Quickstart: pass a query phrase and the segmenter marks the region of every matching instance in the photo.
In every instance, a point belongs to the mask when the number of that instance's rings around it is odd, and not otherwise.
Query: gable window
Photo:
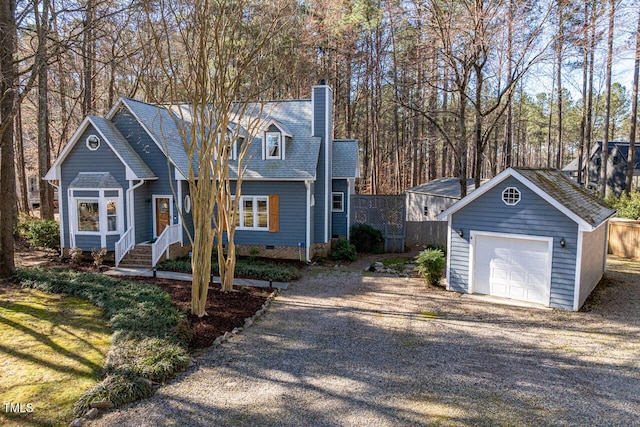
[[[265,159],[282,159],[282,138],[281,133],[277,132],[265,132]]]
[[[100,139],[95,135],[90,135],[86,140],[86,145],[88,149],[92,151],[96,151],[99,148],[100,144]]]
[[[332,212],[343,212],[344,210],[344,193],[340,192],[332,192]]]
[[[423,214],[426,216],[430,215],[429,214],[428,210],[428,206],[423,206]]]
[[[514,206],[515,205],[520,201],[521,195],[520,191],[517,188],[513,187],[507,187],[502,193],[502,199],[505,204],[510,206]]]
[[[269,209],[268,202],[269,198],[266,196],[242,196],[240,206],[239,204],[240,211],[235,223],[239,229],[252,230],[269,230]]]

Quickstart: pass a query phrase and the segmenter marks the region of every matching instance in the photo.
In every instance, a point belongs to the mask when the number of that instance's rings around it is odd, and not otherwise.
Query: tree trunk
[[[585,154],[586,158],[585,163],[586,166],[585,171],[586,176],[584,180],[585,182],[585,187],[588,187],[591,180],[591,165],[590,160],[593,135],[593,89],[594,69],[595,57],[596,35],[596,21],[597,17],[596,10],[597,4],[596,0],[593,0],[591,4],[590,19],[589,52],[589,73],[587,93],[587,103],[586,122],[585,135],[586,141]],[[597,181],[597,175],[593,178]]]
[[[635,170],[635,147],[636,137],[637,119],[638,97],[638,89],[640,65],[640,11],[639,13],[637,31],[635,58],[634,68],[633,87],[631,101],[632,113],[631,111],[630,125],[629,148],[628,161],[626,174],[625,189],[626,194],[629,195],[633,182],[633,178]]]
[[[608,190],[607,174],[609,130],[611,98],[612,63],[614,27],[615,11],[615,0],[610,0],[609,3],[610,8],[609,13],[608,43],[607,52],[606,72],[605,93],[605,104],[602,149],[601,156],[601,163],[599,187],[598,189],[601,196],[606,197]]]
[[[558,104],[557,117],[558,121],[557,126],[557,147],[556,168],[561,169],[564,156],[563,155],[563,109],[562,74],[562,66],[564,43],[564,0],[558,0],[558,9],[559,29],[556,49],[557,59],[557,100]]]
[[[513,115],[512,98],[510,95],[507,99],[508,104],[506,114],[505,134],[504,153],[504,167],[508,168],[512,166],[513,136]],[[507,31],[508,31],[507,38],[507,86],[511,86],[512,82],[512,76],[513,36],[513,17],[514,9],[513,0],[509,0],[509,13]]]
[[[12,277],[16,271],[14,257],[14,232],[16,224],[15,177],[13,126],[9,123],[13,122],[14,105],[16,101],[14,56],[16,51],[16,28],[15,15],[16,5],[15,0],[5,0],[0,3],[0,33],[3,39],[0,45],[0,95],[0,119],[3,125],[0,137],[0,278]]]
[[[54,220],[53,197],[53,192],[51,186],[42,179],[49,169],[50,165],[50,152],[49,129],[48,106],[48,70],[47,59],[48,51],[47,46],[49,18],[49,0],[43,0],[41,13],[37,10],[35,11],[36,23],[38,30],[38,46],[35,61],[38,66],[38,91],[37,95],[38,113],[38,121],[37,125],[38,133],[38,173],[40,205],[40,219]]]
[[[93,91],[94,86],[93,77],[93,66],[95,50],[93,35],[94,0],[87,0],[85,15],[85,19],[83,27],[82,51],[83,59],[83,78],[84,88],[83,111],[84,116],[94,113],[95,109]]]
[[[17,203],[18,211],[22,213],[29,213],[30,209],[28,194],[26,167],[24,156],[24,140],[22,130],[22,119],[21,108],[19,105],[15,120],[15,142],[16,164],[16,170],[18,186],[17,187]]]
[[[584,8],[583,39],[582,41],[583,61],[582,98],[582,104],[578,151],[578,164],[577,181],[581,186],[583,183],[583,170],[586,141],[586,128],[587,100],[588,63],[588,50],[587,45],[588,41],[589,5],[588,1],[584,1]]]

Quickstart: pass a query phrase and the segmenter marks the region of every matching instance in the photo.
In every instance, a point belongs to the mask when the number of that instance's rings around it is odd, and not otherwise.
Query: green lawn
[[[109,349],[111,331],[103,317],[101,310],[90,303],[76,298],[44,293],[29,289],[0,288],[0,425],[35,426],[67,425],[73,418],[73,405],[86,390],[100,381],[106,355]],[[25,405],[31,404],[31,408],[22,405],[22,411],[33,411],[20,414],[8,413],[5,406],[8,402]]]

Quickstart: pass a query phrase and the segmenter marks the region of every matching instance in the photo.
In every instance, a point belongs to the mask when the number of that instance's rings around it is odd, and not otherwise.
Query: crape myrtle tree
[[[192,313],[204,317],[212,263],[212,249],[217,243],[219,271],[223,290],[232,290],[235,265],[234,235],[240,203],[242,176],[246,167],[248,147],[263,122],[262,96],[269,93],[267,69],[263,65],[273,62],[269,55],[278,50],[271,48],[287,30],[287,16],[291,16],[290,3],[286,0],[161,0],[145,2],[145,22],[140,31],[150,31],[153,39],[151,56],[155,56],[163,75],[165,85],[161,96],[148,94],[155,101],[167,104],[189,159],[187,178],[191,197],[194,232],[189,237],[192,248]],[[233,160],[233,144],[236,144],[237,160]]]

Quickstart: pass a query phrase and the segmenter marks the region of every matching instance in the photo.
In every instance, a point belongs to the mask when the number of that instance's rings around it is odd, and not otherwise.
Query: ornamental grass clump
[[[444,253],[439,249],[428,249],[418,253],[420,254],[416,257],[417,269],[418,273],[431,285],[438,285],[443,275],[443,270],[445,263]]]
[[[173,305],[169,295],[156,286],[125,281],[98,274],[38,269],[21,269],[18,274],[23,286],[47,292],[70,295],[86,299],[102,309],[114,332],[111,341],[111,346],[104,369],[106,376],[101,382],[84,393],[74,407],[75,415],[80,416],[90,408],[91,403],[105,400],[117,407],[129,402],[148,397],[153,393],[152,382],[164,382],[187,367],[190,359],[187,349],[188,344],[181,339],[185,334],[179,333],[180,323],[185,321],[184,315]]]

